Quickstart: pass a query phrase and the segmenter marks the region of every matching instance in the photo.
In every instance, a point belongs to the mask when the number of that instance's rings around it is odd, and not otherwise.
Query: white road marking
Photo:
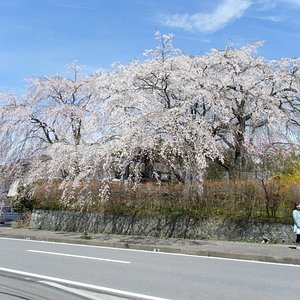
[[[64,291],[70,292],[77,295],[87,298],[91,300],[103,300],[116,299],[116,297],[109,295],[103,295],[105,294],[100,295],[97,293],[90,292],[86,290],[82,290],[77,288],[73,288],[60,284],[53,282],[41,280],[40,283],[63,290]]]
[[[22,241],[36,243],[54,244],[74,246],[77,247],[84,247],[93,248],[108,249],[116,251],[140,252],[145,253],[151,253],[155,255],[165,255],[176,256],[191,257],[209,259],[221,260],[230,261],[234,261],[246,263],[265,264],[277,266],[292,267],[300,268],[300,265],[284,263],[268,262],[252,260],[228,258],[217,257],[211,256],[197,255],[178,253],[160,252],[156,252],[148,250],[129,249],[123,248],[103,246],[77,244],[62,242],[41,241],[39,240],[29,240],[14,238],[10,238],[0,237],[0,239],[13,240],[18,241]]]
[[[132,262],[119,260],[109,259],[94,257],[84,256],[69,254],[64,253],[50,252],[45,251],[31,250],[26,250],[29,252],[44,254],[51,255],[63,256],[70,257],[80,258],[84,259],[97,260],[111,262],[118,263],[129,264]]]
[[[0,267],[0,271],[7,272],[19,275],[25,276],[29,276],[33,278],[36,278],[48,281],[52,281],[64,284],[71,285],[75,287],[90,289],[98,292],[107,293],[117,296],[124,297],[130,297],[134,299],[137,298],[137,299],[154,300],[167,300],[169,299],[147,295],[131,292],[116,289],[98,286],[96,285],[88,284],[59,278],[48,276],[32,273],[17,270],[5,268]]]

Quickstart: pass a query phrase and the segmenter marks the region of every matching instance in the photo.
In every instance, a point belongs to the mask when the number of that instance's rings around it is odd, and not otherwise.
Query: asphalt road
[[[45,285],[56,285],[120,295],[125,298],[134,299],[250,299],[297,299],[299,295],[299,288],[300,266],[246,261],[227,259],[143,251],[80,245],[75,245],[23,240],[0,238],[0,271],[12,274],[17,274],[23,278],[34,278]]]

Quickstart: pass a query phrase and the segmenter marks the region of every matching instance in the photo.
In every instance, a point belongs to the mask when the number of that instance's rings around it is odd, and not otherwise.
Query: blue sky
[[[0,91],[9,91],[22,94],[24,87],[24,77],[65,74],[64,66],[75,60],[86,67],[87,74],[100,68],[108,70],[113,62],[118,61],[125,64],[134,59],[141,59],[143,51],[155,46],[154,35],[156,31],[175,34],[174,45],[186,53],[196,55],[208,53],[211,48],[223,49],[229,41],[236,47],[262,40],[266,42],[257,54],[270,59],[278,59],[282,57],[300,57],[300,0],[200,0],[0,0]]]

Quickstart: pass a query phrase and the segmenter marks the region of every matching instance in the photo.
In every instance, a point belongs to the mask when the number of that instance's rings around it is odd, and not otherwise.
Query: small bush
[[[23,215],[21,219],[13,221],[12,224],[12,228],[16,228],[14,229],[21,228],[28,228],[30,223],[31,213],[32,212],[27,212],[23,213]]]
[[[35,202],[33,197],[32,188],[33,188],[32,185],[21,185],[18,187],[17,194],[12,201],[15,210],[20,212],[25,213],[29,211],[32,211],[35,205]]]

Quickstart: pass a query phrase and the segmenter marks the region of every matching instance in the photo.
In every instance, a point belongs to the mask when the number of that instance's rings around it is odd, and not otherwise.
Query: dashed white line
[[[132,262],[119,260],[112,259],[108,259],[95,257],[85,256],[69,254],[64,253],[50,252],[46,251],[32,250],[26,250],[29,252],[44,254],[49,255],[63,256],[70,257],[85,259],[95,260],[111,262],[116,263],[130,264]]]

